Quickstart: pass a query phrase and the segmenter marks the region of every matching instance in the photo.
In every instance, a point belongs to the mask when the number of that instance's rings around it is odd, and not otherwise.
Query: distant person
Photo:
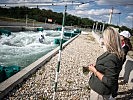
[[[100,45],[102,48],[104,44],[103,37],[100,37],[99,42],[100,40]]]
[[[116,95],[117,97],[118,85],[118,80],[119,74],[122,68],[122,66],[124,62],[124,53],[121,46],[121,42],[119,33],[115,31],[115,29],[111,27],[107,27],[103,33],[103,38],[104,44],[106,48],[107,51],[97,58],[96,64],[92,64],[88,66],[88,71],[89,69],[92,73],[92,74],[89,80],[89,85],[91,89],[90,94],[90,100],[115,100]]]
[[[120,34],[121,41],[123,50],[124,50],[125,55],[127,55],[128,51],[132,50],[132,45],[129,38],[131,37],[131,34],[127,31],[122,31]]]
[[[40,39],[39,37],[39,42],[42,43],[43,43],[45,39],[44,35],[41,35]]]

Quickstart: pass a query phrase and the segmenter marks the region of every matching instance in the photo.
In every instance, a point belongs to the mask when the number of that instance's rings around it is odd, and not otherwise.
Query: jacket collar
[[[102,55],[98,57],[98,61],[100,59],[102,59],[110,54],[110,53],[106,51],[106,52],[102,54]]]

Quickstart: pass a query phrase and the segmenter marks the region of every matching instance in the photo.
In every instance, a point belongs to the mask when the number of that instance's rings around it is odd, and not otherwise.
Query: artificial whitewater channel
[[[10,66],[14,65],[19,66],[23,69],[24,68],[32,63],[38,59],[54,49],[59,45],[55,44],[54,43],[54,39],[59,38],[60,38],[61,31],[47,30],[43,30],[45,31],[40,32],[42,31],[36,32],[32,31],[20,32],[12,32],[12,34],[8,37],[4,35],[1,36],[0,43],[0,65],[7,66],[7,67]],[[42,35],[44,35],[44,40],[41,44],[39,41],[39,37]]]

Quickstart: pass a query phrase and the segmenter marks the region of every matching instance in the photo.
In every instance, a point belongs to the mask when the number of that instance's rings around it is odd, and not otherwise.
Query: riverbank
[[[56,99],[59,100],[89,100],[89,96],[90,90],[88,84],[88,79],[90,75],[91,74],[85,75],[83,74],[82,69],[83,66],[86,66],[90,64],[95,63],[97,57],[103,53],[103,48],[101,48],[94,38],[90,32],[87,33],[89,34],[83,34],[79,35],[79,36],[63,49],[62,54],[62,58],[58,80],[58,89],[56,95]],[[52,59],[40,68],[38,69],[36,73],[35,73],[26,80],[14,88],[4,99],[13,100],[17,100],[21,99],[24,100],[26,99],[31,100],[52,100],[54,87],[55,74],[56,70],[58,55],[55,55]],[[128,100],[129,97],[132,97],[132,91],[128,89],[128,84],[122,83],[122,77],[121,80],[119,80],[121,84],[118,86],[120,86],[118,98],[116,98],[120,100],[124,98],[124,100],[125,100],[125,97]]]
[[[28,21],[27,24],[23,19],[23,21],[15,19],[11,20],[12,19],[4,20],[0,18],[0,29],[3,29],[8,30],[12,32],[28,31],[37,31],[37,28],[41,27],[45,29],[43,30],[54,30],[58,27],[62,27],[63,26],[58,24],[54,23],[56,24],[46,23],[33,21],[32,23],[32,21]],[[86,30],[89,31],[92,29],[86,28],[82,28],[75,26],[65,26],[66,29],[69,29],[74,30],[72,29],[77,29],[77,28],[82,30],[82,31]]]
[[[12,32],[28,31],[37,31],[37,28],[41,27],[45,29],[45,30],[50,29],[54,29],[58,27],[61,27],[61,25],[52,24],[48,23],[44,23],[38,22],[34,23],[28,22],[27,24],[24,22],[11,21],[10,23],[10,21],[6,21],[0,20],[0,29],[3,29],[8,30]]]

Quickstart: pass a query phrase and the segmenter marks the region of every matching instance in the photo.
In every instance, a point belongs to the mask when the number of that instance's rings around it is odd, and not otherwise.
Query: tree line
[[[61,25],[62,23],[63,13],[60,13],[54,12],[51,10],[39,9],[38,7],[36,8],[20,7],[16,7],[4,8],[0,7],[0,17],[6,17],[20,19],[25,19],[26,17],[26,16],[30,19],[40,22],[48,23],[48,19],[52,19],[52,22],[49,23],[54,24],[52,23],[57,24]],[[88,18],[83,18],[79,17],[66,13],[66,16],[65,21],[66,21],[65,25],[68,26],[76,26],[84,28],[90,28],[92,29],[94,23],[96,23],[96,21],[94,21]],[[125,26],[121,26],[121,27],[115,25],[111,25],[112,26],[118,28],[122,31],[123,30],[127,30],[131,32],[129,33],[133,33],[133,30],[130,29]],[[102,24],[104,23],[100,22],[98,24],[98,28],[99,30],[100,26],[104,25]],[[108,26],[110,26],[107,24],[105,24],[105,29]]]

